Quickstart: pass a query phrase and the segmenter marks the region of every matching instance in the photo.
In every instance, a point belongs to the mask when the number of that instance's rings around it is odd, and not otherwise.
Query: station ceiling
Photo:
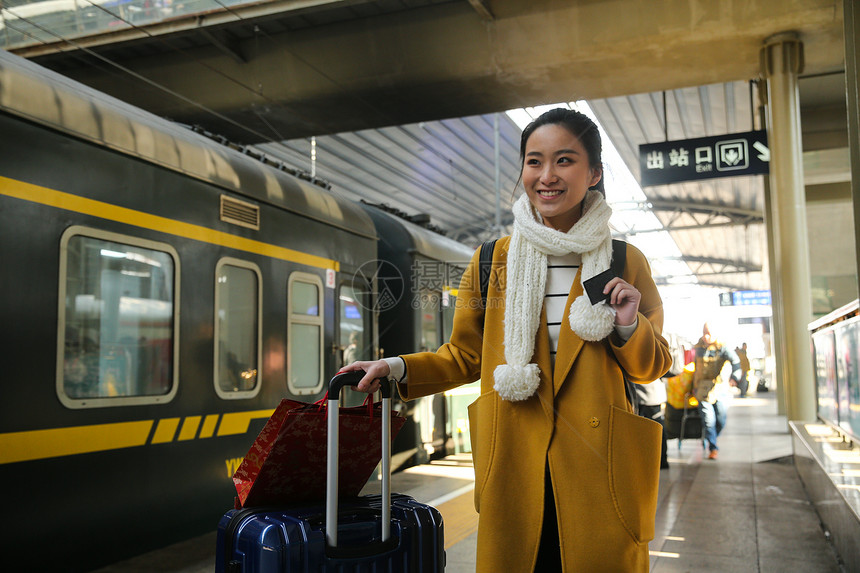
[[[759,76],[759,53],[766,37],[786,31],[797,32],[804,46],[805,66],[799,88],[808,183],[826,192],[847,179],[847,166],[830,170],[847,147],[842,2],[837,0],[758,0],[754,2],[683,0],[289,0],[245,4],[215,0],[197,0],[195,14],[171,14],[145,26],[120,13],[110,31],[72,39],[56,35],[10,50],[154,113],[257,147],[331,182],[333,192],[389,205],[411,215],[425,213],[452,237],[472,243],[506,231],[496,227],[496,189],[494,181],[495,124],[498,120],[502,225],[506,225],[518,168],[519,128],[501,111],[556,102],[586,100],[634,176],[638,176],[639,144],[760,129],[757,91],[751,81]],[[646,202],[622,208],[651,210],[673,237],[686,264],[701,284],[740,289],[768,288],[762,177],[744,177],[645,188]],[[635,243],[646,240],[653,229],[637,229],[635,224],[615,230]],[[654,264],[659,280],[671,282],[675,276]],[[311,136],[316,142],[316,162],[311,166]]]

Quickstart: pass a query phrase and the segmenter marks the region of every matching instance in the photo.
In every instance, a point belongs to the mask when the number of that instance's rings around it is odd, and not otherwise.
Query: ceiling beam
[[[715,205],[695,202],[667,200],[649,200],[640,202],[621,202],[611,204],[614,211],[632,210],[651,211],[657,214],[670,214],[669,220],[664,222],[664,226],[652,229],[637,229],[619,230],[616,236],[625,237],[641,234],[668,231],[700,230],[704,227],[744,226],[764,224],[763,214],[759,211],[723,205]],[[485,235],[488,230],[494,230],[494,223],[489,218],[471,222],[450,231],[450,236],[461,241],[465,237]],[[502,225],[506,228],[513,224],[513,216],[509,214],[502,218]],[[693,224],[683,217],[693,218]]]
[[[150,26],[130,28],[111,34],[13,50],[37,61],[100,90],[152,112],[250,143],[268,139],[262,135],[274,130],[286,139],[481,114],[573,98],[590,100],[721,83],[755,76],[759,70],[758,53],[763,37],[785,30],[796,30],[803,37],[810,74],[843,67],[842,16],[832,0],[758,0],[755,11],[743,12],[710,8],[690,20],[688,0],[662,0],[646,11],[641,0],[525,2],[521,0],[427,0],[417,3],[367,0],[277,0],[215,10]],[[196,38],[199,25],[230,26],[250,64],[237,64],[230,55],[213,54],[212,45]],[[80,54],[80,48],[94,49],[96,40],[110,45],[95,53],[136,74],[121,82],[113,68],[91,63],[92,53]],[[636,14],[607,51],[605,33],[621,14]],[[162,90],[141,89],[141,77],[157,83]],[[170,90],[186,99],[165,98],[162,92]],[[163,33],[177,34],[168,41],[154,36]],[[490,26],[480,15],[494,17]],[[367,10],[353,9],[367,3]],[[571,34],[571,22],[579,24]]]
[[[638,202],[628,202],[616,203],[612,205],[614,211],[636,210],[643,211],[651,211],[661,216],[663,226],[658,228],[637,229],[633,228],[618,232],[623,236],[630,236],[639,234],[669,231],[699,230],[703,227],[746,226],[764,224],[763,214],[759,211],[723,205],[717,205],[686,201],[664,200],[657,199]]]
[[[732,290],[743,290],[747,287],[733,283],[716,280],[717,281],[707,280],[699,280],[694,283],[692,280],[687,283],[669,283],[668,279],[688,278],[686,274],[682,276],[662,277],[654,277],[655,284],[658,286],[681,286],[687,284],[695,284],[702,287],[709,287]],[[689,278],[694,278],[690,274]]]
[[[688,201],[657,199],[650,199],[640,202],[620,202],[612,203],[613,211],[628,210],[647,210],[665,212],[678,212],[692,214],[718,215],[735,219],[746,220],[756,220],[763,221],[763,213],[760,211],[736,207]]]
[[[496,19],[483,0],[469,0],[469,2],[475,10],[484,20],[489,21]]]
[[[223,40],[215,35],[215,34],[205,27],[201,27],[197,29],[198,34],[205,38],[225,54],[229,56],[239,64],[243,64],[248,61],[242,52],[240,44],[236,38],[231,35],[229,31],[220,32],[228,39]]]
[[[733,221],[727,221],[725,222],[714,222],[698,223],[687,225],[669,225],[664,227],[653,229],[632,229],[621,232],[619,232],[619,236],[629,236],[666,231],[671,231],[702,230],[703,227],[713,228],[731,226],[745,226],[756,223]],[[757,223],[763,224],[761,221]]]
[[[762,266],[747,262],[710,257],[688,256],[681,257],[661,257],[654,260],[683,262],[690,266],[693,273],[698,276],[704,276],[712,274],[745,273],[762,272]]]

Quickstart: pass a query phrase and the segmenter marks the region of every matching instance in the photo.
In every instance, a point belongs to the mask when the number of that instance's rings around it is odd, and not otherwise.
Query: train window
[[[236,259],[224,258],[219,261],[216,267],[214,340],[215,344],[215,392],[223,399],[251,398],[260,391],[259,376],[259,366],[261,359],[262,288],[260,271],[256,265]]]
[[[319,316],[319,296],[320,290],[318,285],[303,282],[297,279],[291,286],[291,314],[314,316]]]
[[[339,295],[339,326],[340,346],[343,350],[342,366],[358,360],[370,360],[372,356],[372,341],[369,335],[369,293],[367,288],[358,289],[351,285],[341,285]]]
[[[57,369],[57,391],[60,401],[69,408],[80,408],[161,403],[171,400],[176,392],[178,343],[176,314],[179,289],[178,255],[170,245],[73,225],[61,237],[59,318]]]
[[[297,272],[290,275],[288,290],[290,312],[288,322],[288,386],[291,392],[298,395],[318,393],[323,386],[323,348],[322,281],[318,275]]]

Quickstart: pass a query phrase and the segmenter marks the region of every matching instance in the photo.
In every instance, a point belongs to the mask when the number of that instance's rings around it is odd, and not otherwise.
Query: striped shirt
[[[581,263],[581,256],[578,252],[559,256],[547,255],[547,277],[544,304],[549,332],[551,359],[554,366],[559,337],[562,321],[566,318],[564,312],[571,287]]]

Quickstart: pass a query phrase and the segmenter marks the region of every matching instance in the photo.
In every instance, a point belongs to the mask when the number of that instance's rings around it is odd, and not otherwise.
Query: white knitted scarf
[[[532,357],[546,289],[547,255],[559,256],[574,252],[582,255],[581,280],[586,280],[608,269],[611,263],[612,243],[608,222],[612,212],[601,193],[589,189],[584,200],[582,216],[566,234],[543,224],[524,193],[513,205],[514,227],[508,253],[506,277],[506,303],[504,328],[505,364],[498,365],[494,372],[495,389],[502,399],[513,401],[525,400],[534,394],[539,384],[539,369],[537,364],[529,363]],[[614,327],[615,309],[602,302],[594,306],[584,294],[577,298],[571,306],[569,316],[570,328],[585,341],[598,341],[609,335]]]

